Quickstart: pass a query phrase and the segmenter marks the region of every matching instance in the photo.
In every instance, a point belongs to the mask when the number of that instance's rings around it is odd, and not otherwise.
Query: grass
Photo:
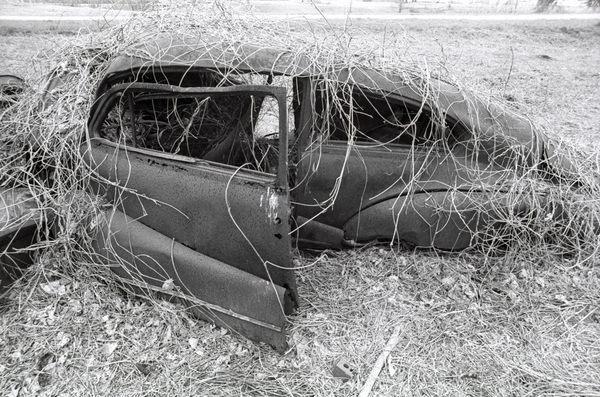
[[[66,390],[71,394],[132,395],[196,394],[207,395],[355,395],[395,324],[402,324],[401,342],[393,352],[375,388],[377,395],[558,395],[599,395],[598,365],[600,314],[598,310],[598,269],[568,267],[570,263],[550,264],[527,262],[514,267],[504,266],[501,260],[482,265],[477,257],[434,257],[373,248],[362,251],[331,253],[315,258],[298,255],[299,264],[317,264],[299,273],[302,306],[293,320],[292,350],[283,356],[189,317],[182,309],[165,302],[132,299],[99,282],[85,268],[67,277],[46,267],[46,279],[16,289],[1,324],[6,360],[2,367],[2,391],[20,388],[24,394],[42,391],[50,395]],[[331,365],[343,358],[356,370],[358,376],[345,383],[331,377]]]
[[[73,269],[68,259],[56,252],[44,256],[3,302],[0,330],[0,394],[97,395],[356,395],[395,325],[402,324],[401,339],[374,388],[377,395],[600,395],[600,275],[597,267],[567,258],[540,261],[540,257],[492,258],[466,254],[440,255],[372,247],[359,250],[318,254],[295,252],[295,259],[302,270],[298,271],[300,307],[292,319],[291,350],[284,356],[187,316],[181,307],[159,300],[146,300],[124,295],[101,275],[106,270],[80,264]],[[359,25],[355,40],[385,40],[393,30],[408,59],[424,62],[432,69],[447,69],[476,88],[497,97],[509,98],[512,105],[547,127],[583,145],[596,141],[600,122],[597,86],[598,42],[599,26],[577,22],[500,25],[412,23],[400,26]],[[35,35],[11,32],[2,43],[12,56],[0,65],[31,79],[46,68],[53,47],[65,36],[52,34]],[[343,358],[356,370],[356,377],[345,383],[331,377],[331,365]],[[32,69],[29,61],[34,54],[41,56]],[[27,42],[39,43],[33,49],[22,45]]]
[[[22,3],[27,4],[55,4],[65,6],[77,7],[81,6],[95,8],[101,7],[104,8],[124,9],[128,10],[141,11],[152,8],[153,4],[158,3],[154,0],[22,0]]]

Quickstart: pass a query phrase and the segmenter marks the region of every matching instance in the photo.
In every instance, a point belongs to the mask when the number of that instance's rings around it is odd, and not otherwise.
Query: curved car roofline
[[[483,140],[490,140],[490,150],[506,138],[526,147],[534,157],[528,161],[537,161],[543,150],[543,141],[536,133],[530,121],[524,117],[487,101],[482,100],[452,84],[442,80],[431,78],[426,81],[415,74],[407,78],[406,74],[402,75],[373,68],[353,67],[347,65],[326,66],[289,50],[257,47],[252,45],[237,43],[229,45],[217,39],[205,39],[198,37],[175,38],[171,36],[163,36],[139,46],[126,55],[121,55],[112,61],[98,87],[97,98],[101,95],[124,75],[152,69],[160,71],[207,69],[248,73],[280,75],[294,77],[309,77],[333,79],[342,83],[347,82],[357,85],[369,91],[398,97],[424,104],[432,109],[439,109],[448,117],[460,123],[469,130],[478,132]],[[425,97],[416,87],[426,87],[428,92]],[[510,141],[503,144],[511,147]]]
[[[342,82],[350,82],[359,84],[370,90],[392,93],[398,91],[399,87],[418,86],[424,81],[415,74],[408,85],[405,75],[401,76],[393,73],[370,68],[339,66],[326,66],[317,60],[312,61],[306,56],[295,53],[289,50],[272,48],[263,48],[245,44],[224,45],[222,42],[179,39],[175,39],[169,36],[164,36],[154,41],[151,41],[133,49],[131,53],[119,56],[111,62],[99,87],[105,87],[114,76],[134,70],[176,68],[233,70],[245,73],[268,74],[296,77],[326,76]],[[450,94],[459,94],[460,90],[455,86],[443,80],[433,79],[439,85],[439,90]]]

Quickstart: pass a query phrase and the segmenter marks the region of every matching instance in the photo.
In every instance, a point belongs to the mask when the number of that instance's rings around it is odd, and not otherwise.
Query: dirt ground
[[[373,247],[360,250],[317,254],[295,252],[295,261],[306,268],[298,272],[301,306],[292,320],[291,349],[284,356],[187,316],[179,307],[165,302],[152,303],[126,297],[91,277],[84,269],[53,281],[38,281],[35,289],[16,288],[0,317],[0,394],[14,396],[37,395],[356,395],[396,324],[402,325],[400,343],[392,353],[374,388],[374,395],[600,395],[600,268],[579,266],[569,258],[548,263],[531,260],[516,263],[500,258],[488,260],[476,256],[405,252],[385,247]],[[596,21],[548,21],[521,23],[427,22],[388,23],[353,22],[357,40],[390,40],[390,48],[405,52],[407,58],[433,71],[447,69],[460,83],[486,94],[503,99],[549,130],[600,154],[600,23]],[[0,71],[22,75],[32,82],[49,70],[44,54],[55,49],[75,34],[64,27],[0,27]],[[356,370],[353,378],[345,383],[331,376],[331,365],[342,358]],[[294,29],[306,28],[301,22]]]

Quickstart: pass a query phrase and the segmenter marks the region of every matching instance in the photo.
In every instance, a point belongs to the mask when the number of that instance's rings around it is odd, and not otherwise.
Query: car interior
[[[130,146],[221,163],[272,174],[276,173],[278,162],[278,103],[274,97],[242,91],[217,96],[172,94],[156,95],[139,94],[124,95],[109,112],[102,125],[101,137]],[[438,122],[426,107],[395,98],[372,93],[357,86],[343,85],[336,93],[323,81],[316,81],[315,87],[312,135],[315,142],[346,143],[351,138],[356,145],[361,146],[392,148],[399,145],[405,147],[432,145],[446,136],[453,136],[457,126]],[[133,81],[188,87],[222,87],[252,84],[286,86],[288,93],[290,159],[293,163],[295,146],[294,123],[298,117],[298,93],[294,94],[290,77],[245,73],[237,74],[205,69],[198,71],[163,71],[150,69],[113,83]]]

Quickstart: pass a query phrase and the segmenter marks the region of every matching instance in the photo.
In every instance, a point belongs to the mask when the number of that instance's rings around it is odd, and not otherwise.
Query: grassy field
[[[154,0],[23,0],[19,3],[28,7],[34,7],[39,6],[46,7],[50,6],[94,8],[107,8],[133,10],[144,10],[152,7],[158,1]]]
[[[600,395],[600,270],[597,258],[584,267],[571,258],[540,262],[539,258],[487,258],[462,254],[414,253],[386,247],[371,247],[359,250],[321,253],[295,252],[301,300],[298,312],[292,317],[291,349],[284,356],[190,317],[179,307],[163,301],[151,302],[126,296],[92,275],[93,269],[85,265],[70,273],[60,272],[61,258],[45,257],[2,303],[0,321],[0,395],[274,395],[356,395],[396,324],[401,326],[401,338],[375,385],[374,395]],[[524,24],[423,21],[389,25],[365,22],[354,23],[356,46],[363,40],[387,40],[404,51],[407,58],[433,70],[447,70],[465,85],[491,96],[502,98],[544,127],[598,153],[600,126],[600,27],[597,22],[540,22]],[[0,28],[0,70],[22,75],[32,82],[50,67],[47,56],[65,41],[73,39],[73,32],[54,28]],[[331,375],[332,364],[343,358],[355,369],[355,376],[345,384]],[[301,22],[292,29],[307,29]]]

